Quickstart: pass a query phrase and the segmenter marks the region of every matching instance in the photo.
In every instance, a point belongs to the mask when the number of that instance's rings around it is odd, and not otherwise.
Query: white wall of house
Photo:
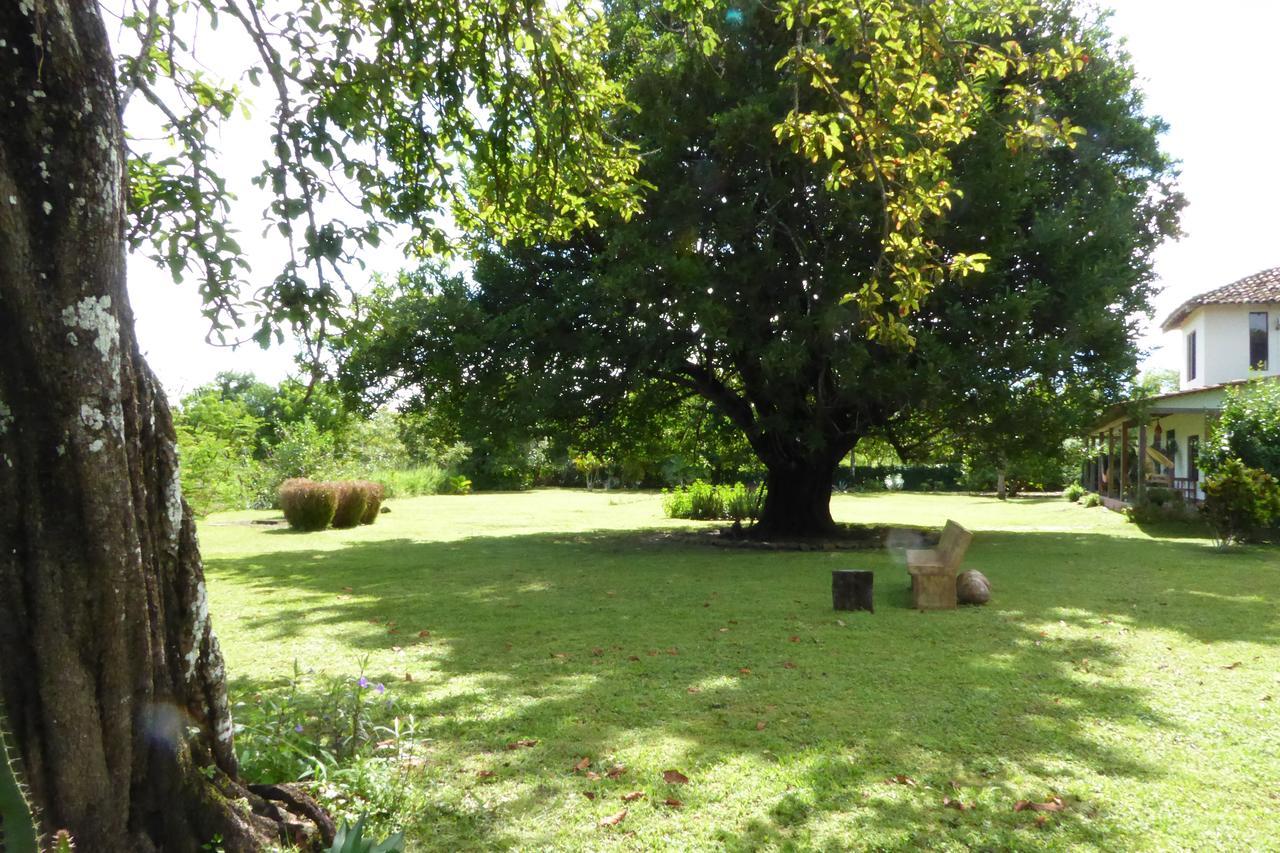
[[[1203,387],[1261,376],[1280,376],[1280,330],[1275,329],[1280,316],[1280,303],[1265,304],[1223,304],[1202,306],[1191,313],[1182,323],[1183,349],[1180,386],[1183,390]],[[1267,312],[1268,338],[1268,362],[1266,371],[1255,371],[1250,364],[1249,325],[1250,312]],[[1192,333],[1196,335],[1195,378],[1189,377],[1187,351]]]

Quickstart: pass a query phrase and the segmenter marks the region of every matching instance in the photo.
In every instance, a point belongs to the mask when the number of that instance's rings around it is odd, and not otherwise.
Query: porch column
[[[1146,487],[1145,468],[1147,457],[1147,426],[1145,421],[1140,424],[1139,431],[1139,450],[1137,492],[1137,496],[1139,503],[1143,500],[1145,496]]]
[[[1129,480],[1129,439],[1130,431],[1128,422],[1124,422],[1121,427],[1120,464],[1119,492],[1118,499],[1123,500],[1128,490]]]
[[[1115,442],[1114,427],[1109,427],[1107,431],[1107,451],[1106,455],[1107,481],[1106,496],[1111,497],[1114,491],[1116,475],[1115,454]]]

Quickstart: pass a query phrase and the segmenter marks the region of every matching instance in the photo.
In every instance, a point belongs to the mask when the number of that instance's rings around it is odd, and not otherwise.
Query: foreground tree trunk
[[[158,383],[139,355],[125,289],[123,151],[112,56],[96,2],[23,0],[0,4],[0,349],[0,698],[43,833],[67,828],[82,849],[93,851],[193,851],[217,836],[230,850],[251,850],[279,839],[284,813],[238,783],[222,656],[210,625],[202,568],[191,514],[180,493],[172,422]]]

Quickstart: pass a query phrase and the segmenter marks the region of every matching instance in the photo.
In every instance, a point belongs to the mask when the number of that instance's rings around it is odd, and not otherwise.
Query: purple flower
[[[369,687],[369,682],[367,678],[363,676],[361,676],[358,681],[358,686],[362,689]]]
[[[375,688],[377,693],[382,694],[385,692],[385,685],[382,683],[378,683]]]
[[[299,733],[303,732],[303,725],[299,724],[294,727],[295,732]]]

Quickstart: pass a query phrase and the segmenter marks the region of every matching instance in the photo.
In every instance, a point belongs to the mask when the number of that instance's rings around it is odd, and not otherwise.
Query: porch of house
[[[1145,418],[1121,416],[1104,423],[1087,437],[1089,456],[1083,467],[1081,482],[1084,487],[1099,494],[1108,508],[1117,510],[1143,499],[1150,487],[1169,488],[1179,492],[1188,504],[1197,504],[1203,499],[1198,464],[1199,443],[1207,433],[1210,418],[1215,412],[1209,409],[1162,408],[1151,411]]]

